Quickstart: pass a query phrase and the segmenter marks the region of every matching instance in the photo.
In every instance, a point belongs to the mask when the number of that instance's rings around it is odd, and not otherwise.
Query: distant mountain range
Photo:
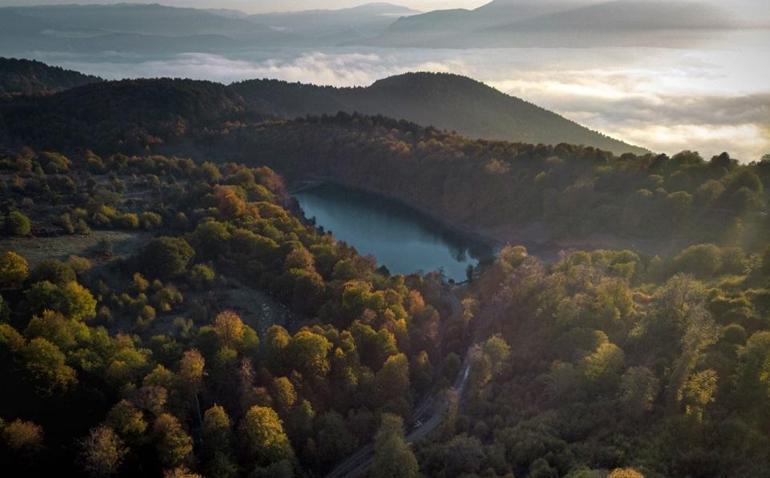
[[[277,47],[296,46],[311,47],[352,45],[430,47],[496,47],[529,45],[584,46],[630,43],[644,45],[671,40],[670,35],[660,35],[661,31],[676,31],[678,35],[737,26],[731,12],[713,2],[680,0],[669,1],[657,0],[496,0],[474,10],[441,10],[421,14],[401,6],[384,3],[366,4],[356,8],[253,15],[231,10],[210,10],[170,7],[154,4],[70,5],[0,8],[0,54],[17,55],[33,51],[40,52],[170,54],[184,52],[230,52],[257,47]]]
[[[623,44],[653,45],[660,41],[671,42],[670,34],[660,38],[652,32],[673,31],[682,36],[700,31],[730,28],[738,26],[730,12],[711,3],[694,1],[632,0],[599,1],[595,0],[496,0],[474,10],[455,10],[435,11],[399,19],[390,26],[386,32],[369,42],[372,46],[451,47],[455,48],[519,46],[589,46]]]
[[[333,115],[340,111],[384,116],[457,132],[468,137],[538,144],[554,144],[565,143],[590,146],[620,154],[627,152],[643,154],[645,150],[595,132],[557,114],[501,92],[469,78],[450,74],[412,73],[386,78],[364,88],[336,88],[268,80],[251,80],[226,86],[217,83],[187,80],[139,80],[104,82],[96,78],[47,66],[38,62],[0,59],[0,91],[8,91],[12,94],[42,95],[64,90],[68,91],[43,98],[20,98],[0,107],[0,117],[13,137],[22,138],[31,130],[44,136],[44,128],[57,124],[75,138],[89,128],[105,128],[103,135],[122,135],[120,128],[140,132],[140,137],[161,136],[191,127],[245,120],[256,121],[272,118],[292,118],[310,115]]]

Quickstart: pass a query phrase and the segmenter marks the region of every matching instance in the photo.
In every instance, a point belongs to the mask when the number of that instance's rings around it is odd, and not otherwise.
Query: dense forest
[[[0,465],[13,476],[313,477],[317,476],[571,478],[756,477],[770,475],[770,219],[767,213],[770,158],[743,164],[725,153],[706,160],[696,153],[619,155],[589,146],[532,144],[476,139],[402,120],[348,113],[283,120],[233,87],[207,82],[168,79],[107,82],[36,96],[0,100],[0,379],[10,390],[0,396]],[[468,271],[468,281],[458,285],[438,272],[398,276],[308,220],[289,190],[304,181],[327,181],[393,198],[455,227],[478,233],[500,243],[496,259]]]
[[[15,391],[0,398],[2,462],[11,469],[99,476],[321,476],[368,443],[374,443],[371,476],[516,476],[549,477],[763,476],[768,473],[768,365],[770,361],[770,247],[757,254],[739,245],[696,244],[668,257],[650,257],[628,250],[567,253],[547,265],[520,246],[508,246],[466,286],[449,286],[437,274],[396,276],[304,221],[280,177],[268,168],[150,156],[65,155],[28,149],[2,157],[4,253],[0,256],[2,377]],[[241,293],[266,292],[263,307],[287,307],[293,314],[280,325],[263,321],[247,303],[227,303]],[[437,425],[420,429],[419,418],[427,413]]]
[[[2,381],[14,384],[14,393],[0,397],[2,462],[11,469],[104,476],[112,473],[181,476],[193,468],[208,476],[292,476],[296,474],[320,474],[375,435],[381,419],[396,424],[397,436],[415,401],[431,389],[455,378],[464,344],[461,313],[452,313],[444,296],[449,293],[438,276],[389,276],[372,261],[299,219],[280,177],[268,169],[159,157],[95,156],[72,157],[29,150],[2,158],[4,207],[3,232],[17,241],[0,256]],[[264,307],[282,304],[295,312],[285,326],[261,324],[247,304],[236,310],[222,298],[255,290],[268,292]],[[42,255],[35,252],[34,242],[50,238],[57,242]],[[69,254],[91,235],[99,238],[93,246]],[[115,231],[123,231],[120,245],[109,238]]]

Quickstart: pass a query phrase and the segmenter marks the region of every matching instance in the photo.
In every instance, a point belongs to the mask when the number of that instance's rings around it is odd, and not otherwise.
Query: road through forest
[[[437,391],[421,400],[415,408],[410,418],[412,424],[420,422],[421,426],[411,428],[405,436],[407,442],[412,443],[422,440],[438,427],[441,423],[449,406],[447,395],[442,391]],[[374,459],[374,444],[369,443],[358,450],[338,465],[328,474],[325,478],[356,478],[364,476]],[[461,398],[467,383],[470,371],[469,351],[466,351],[461,367],[450,390],[459,398]],[[455,291],[451,290],[448,296],[448,302],[451,310],[450,315],[450,320],[460,318],[463,312],[462,305]]]

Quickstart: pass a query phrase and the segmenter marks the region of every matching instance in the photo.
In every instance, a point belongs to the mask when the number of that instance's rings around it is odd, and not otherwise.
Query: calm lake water
[[[439,223],[399,203],[374,195],[329,184],[321,184],[294,194],[308,218],[315,218],[317,224],[357,249],[360,254],[374,256],[380,265],[385,265],[391,273],[405,274],[443,270],[447,278],[459,281],[465,280],[467,265],[478,265],[479,259],[491,257],[492,251],[488,246],[450,230]]]

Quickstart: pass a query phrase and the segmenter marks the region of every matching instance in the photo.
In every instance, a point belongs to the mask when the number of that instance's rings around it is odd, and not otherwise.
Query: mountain
[[[691,40],[712,29],[729,29],[738,25],[733,14],[721,5],[704,1],[620,0],[607,1],[587,0],[547,0],[540,2],[509,0],[497,0],[473,10],[456,10],[436,11],[400,19],[392,24],[384,33],[368,43],[372,45],[398,47],[450,47],[454,48],[528,46],[611,46],[620,44],[646,46]],[[659,37],[661,31],[670,32],[663,38]]]
[[[97,77],[83,74],[73,71],[47,65],[41,62],[21,59],[0,58],[0,97],[20,95],[42,95],[54,93],[82,85],[104,81]]]
[[[414,15],[420,12],[402,6],[385,3],[370,3],[351,8],[331,10],[313,10],[252,15],[248,18],[255,23],[261,24],[301,39],[303,43],[330,45],[355,43],[362,40],[374,37],[384,32],[399,17]]]
[[[229,52],[255,46],[330,46],[355,43],[381,34],[399,17],[416,14],[414,10],[386,3],[372,3],[353,8],[334,10],[320,10],[253,15],[231,10],[211,10],[172,7],[155,4],[66,5],[0,8],[0,54],[21,55],[30,51],[46,51],[82,53],[95,53],[109,51],[124,53],[157,54],[187,52]]]
[[[381,115],[458,132],[469,137],[521,142],[551,144],[566,143],[592,146],[619,154],[626,152],[643,153],[643,149],[616,140],[584,127],[559,115],[518,98],[507,95],[478,81],[457,75],[429,73],[409,73],[380,80],[365,88],[342,88],[322,87],[269,80],[254,80],[234,84],[230,87],[251,104],[253,108],[262,108],[265,113],[286,117],[325,114],[333,114],[338,111],[355,112],[372,115]]]
[[[63,114],[62,118],[50,119],[37,118],[31,121],[62,123],[61,128],[68,129],[67,119],[96,123],[93,128],[111,128],[124,116],[132,125],[129,136],[140,130],[140,135],[163,136],[152,131],[156,129],[168,132],[178,127],[186,129],[195,125],[206,127],[207,123],[239,120],[246,116],[262,118],[292,118],[310,115],[332,115],[341,111],[403,119],[427,126],[456,131],[468,137],[529,143],[557,144],[562,143],[591,146],[620,154],[627,152],[642,153],[646,151],[588,129],[557,114],[520,99],[505,94],[480,82],[458,75],[435,73],[408,73],[380,80],[367,87],[337,88],[270,80],[251,80],[230,85],[201,81],[168,79],[112,81],[73,89],[41,101],[19,101],[8,105],[3,113],[8,123],[26,123],[38,113],[48,117],[54,112]],[[46,94],[100,81],[96,78],[31,61],[0,59],[0,94]]]
[[[112,52],[158,54],[195,51],[200,52],[224,51],[255,44],[286,43],[293,41],[291,36],[245,18],[238,18],[200,9],[167,7],[162,5],[120,4],[116,5],[74,5],[0,8],[0,53],[20,56],[30,51],[44,51],[82,53]]]

